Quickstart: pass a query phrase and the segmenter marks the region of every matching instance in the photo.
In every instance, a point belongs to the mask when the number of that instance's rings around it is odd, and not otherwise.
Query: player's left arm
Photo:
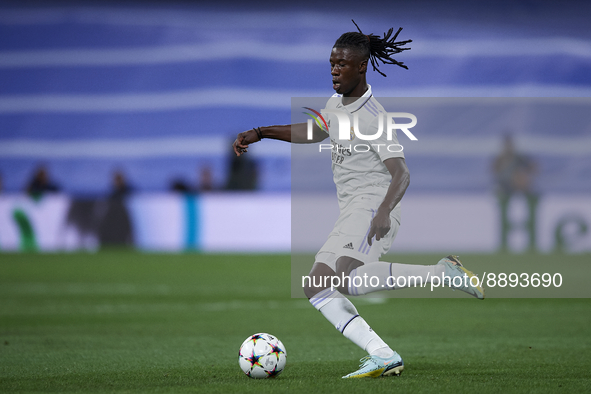
[[[272,139],[295,143],[313,143],[322,141],[328,137],[328,132],[314,123],[312,127],[312,138],[308,139],[308,127],[307,123],[299,123],[290,125],[281,125],[260,127],[256,130],[252,129],[239,134],[233,144],[233,150],[238,157],[247,152],[249,145],[262,140],[262,138]]]
[[[384,162],[392,177],[392,180],[385,197],[383,201],[380,205],[372,221],[367,240],[370,246],[372,245],[372,240],[375,235],[375,240],[379,240],[387,234],[391,227],[390,213],[400,201],[404,195],[410,183],[410,174],[404,158],[388,158]]]

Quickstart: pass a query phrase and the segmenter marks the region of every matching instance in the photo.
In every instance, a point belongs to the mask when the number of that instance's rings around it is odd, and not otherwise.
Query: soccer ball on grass
[[[286,363],[286,350],[281,341],[274,336],[266,333],[258,333],[248,337],[243,343],[240,348],[239,355],[239,364],[243,372],[251,378],[261,379],[278,376],[284,368]]]

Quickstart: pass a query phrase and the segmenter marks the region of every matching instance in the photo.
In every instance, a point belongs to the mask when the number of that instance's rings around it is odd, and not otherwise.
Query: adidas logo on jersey
[[[349,243],[342,248],[350,249],[354,249],[353,244],[352,246],[352,242]]]

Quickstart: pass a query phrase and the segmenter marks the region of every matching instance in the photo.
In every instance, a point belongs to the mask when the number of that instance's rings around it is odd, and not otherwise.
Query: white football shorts
[[[367,238],[372,220],[382,199],[367,197],[359,197],[349,204],[340,214],[327,240],[315,257],[315,261],[323,263],[327,265],[336,272],[336,262],[339,257],[346,256],[357,259],[365,264],[378,261],[381,256],[389,251],[399,229],[400,204],[390,213],[391,227],[388,233],[377,242],[374,237],[371,247],[367,242]]]

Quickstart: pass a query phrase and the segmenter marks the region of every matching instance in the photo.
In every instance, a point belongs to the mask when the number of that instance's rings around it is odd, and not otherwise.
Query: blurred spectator
[[[58,192],[59,190],[58,186],[50,181],[50,180],[47,168],[44,166],[39,166],[36,171],[32,179],[29,183],[26,190],[28,194],[34,197],[39,197],[47,192]]]
[[[101,246],[132,246],[134,237],[133,234],[133,228],[130,215],[127,208],[126,197],[131,193],[132,189],[122,171],[116,171],[113,173],[112,186],[112,191],[108,199],[102,203],[98,217],[98,228],[97,230],[99,242]]]
[[[213,177],[212,172],[210,167],[202,167],[200,173],[200,179],[199,190],[202,191],[211,191],[214,189],[213,182]]]
[[[510,195],[517,193],[532,194],[532,177],[536,171],[536,165],[532,159],[516,151],[511,134],[506,134],[504,138],[503,148],[500,154],[496,158],[494,164],[494,171],[497,184],[498,192],[504,195]]]
[[[213,177],[211,167],[204,167],[198,168],[198,172],[199,178],[197,183],[195,187],[193,188],[186,183],[183,179],[179,178],[174,179],[171,184],[170,189],[172,191],[183,193],[196,193],[209,191],[214,190],[213,181]]]
[[[170,188],[171,191],[182,193],[191,193],[192,191],[191,189],[185,181],[180,179],[176,179],[172,181]]]
[[[230,160],[229,173],[228,175],[225,190],[255,190],[258,185],[258,172],[257,163],[248,155],[244,155],[240,157],[236,156],[232,148],[230,155]]]
[[[518,225],[511,222],[508,213],[509,203],[513,197],[520,194],[524,196],[526,200],[528,208],[528,215],[523,227],[528,232],[528,249],[534,252],[536,242],[535,229],[536,210],[539,196],[533,189],[533,177],[537,170],[536,163],[529,157],[516,151],[512,136],[511,134],[506,134],[504,138],[503,147],[501,153],[494,159],[493,168],[496,184],[496,191],[499,203],[501,224],[501,243],[500,247],[502,251],[508,251],[508,236],[510,231]]]
[[[127,196],[131,192],[131,188],[127,181],[125,176],[122,171],[117,171],[113,174],[112,187],[112,191],[110,195],[111,198],[121,198]]]

